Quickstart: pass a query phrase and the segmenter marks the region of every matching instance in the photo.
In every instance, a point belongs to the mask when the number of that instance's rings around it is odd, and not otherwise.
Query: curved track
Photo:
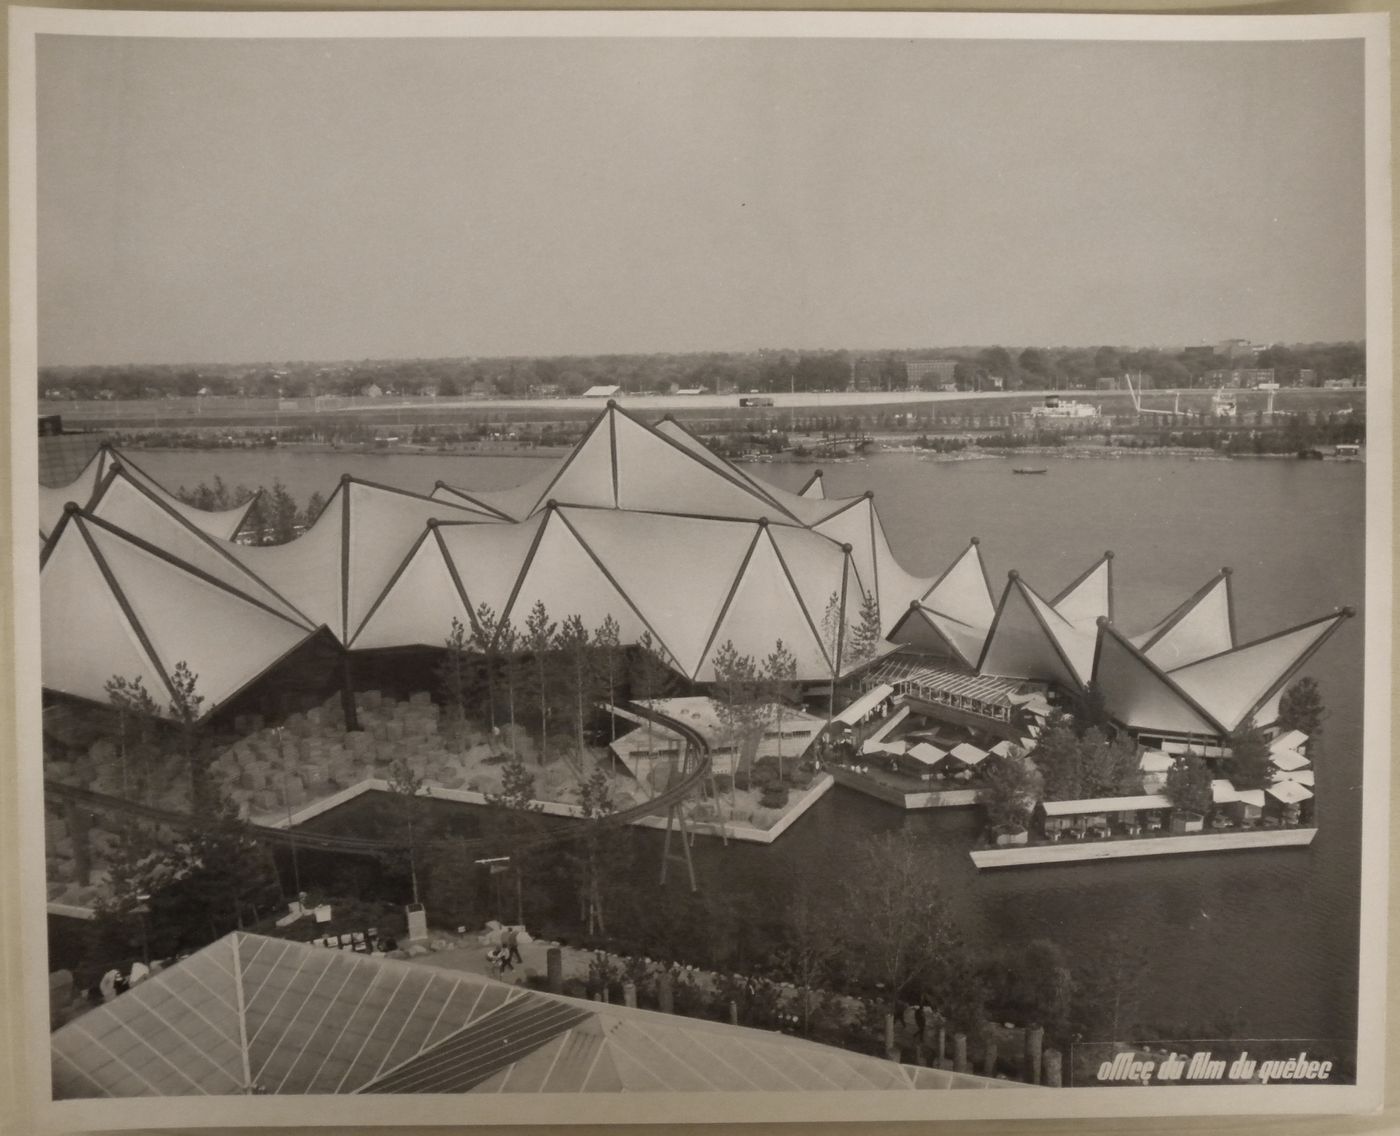
[[[677,777],[659,794],[641,803],[597,819],[596,824],[608,827],[620,826],[665,811],[698,790],[710,767],[709,747],[702,736],[690,725],[640,704],[625,703],[626,708],[634,715],[650,720],[680,735],[685,742],[684,755]],[[71,801],[92,812],[129,816],[178,829],[198,828],[205,822],[192,814],[168,810],[47,779],[44,783],[45,794]],[[249,824],[249,828],[256,839],[304,849],[372,856],[400,847],[398,842]],[[564,824],[516,847],[525,850],[565,843],[588,836],[594,829],[589,824]],[[477,837],[469,839],[433,842],[430,847],[462,851],[488,850],[500,842],[497,838]]]

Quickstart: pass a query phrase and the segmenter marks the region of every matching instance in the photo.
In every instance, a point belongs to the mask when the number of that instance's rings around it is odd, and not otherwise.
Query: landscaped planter
[[[994,843],[1000,847],[1005,846],[1024,845],[1028,842],[1028,832],[1024,827],[1012,825],[1000,825],[993,829]]]

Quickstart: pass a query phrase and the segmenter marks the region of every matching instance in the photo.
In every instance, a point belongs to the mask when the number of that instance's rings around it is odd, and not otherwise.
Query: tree
[[[437,675],[451,733],[460,745],[462,728],[466,714],[466,673],[468,640],[465,625],[454,615],[451,624],[451,631],[445,642],[445,653],[437,668]]]
[[[524,646],[533,656],[533,679],[539,702],[541,723],[539,762],[542,766],[547,761],[549,720],[552,698],[552,687],[549,663],[549,656],[556,643],[557,623],[549,619],[547,611],[542,601],[537,600],[527,617]]]
[[[497,626],[495,639],[497,655],[501,662],[502,678],[506,689],[508,722],[510,729],[510,750],[513,755],[517,753],[516,693],[520,685],[520,637],[508,616],[502,616]]]
[[[581,903],[581,914],[590,934],[605,934],[605,894],[610,880],[624,875],[626,850],[622,843],[626,835],[618,826],[607,824],[607,818],[616,812],[612,780],[602,767],[595,767],[589,777],[580,783],[576,791],[587,831],[583,839],[571,846]]]
[[[197,727],[203,697],[197,693],[198,675],[193,672],[185,661],[181,660],[176,665],[170,677],[171,691],[170,714],[179,727],[178,740],[189,769],[192,811],[198,814],[212,801],[204,759],[200,751]]]
[[[608,614],[598,629],[594,633],[593,644],[598,657],[600,678],[606,689],[609,708],[615,706],[619,679],[620,626],[612,615]],[[611,741],[616,741],[616,715],[609,711]]]
[[[296,503],[283,483],[279,479],[274,481],[274,485],[267,504],[267,513],[268,533],[264,543],[273,544],[283,544],[294,540],[298,534],[297,524],[298,518],[298,511]]]
[[[483,601],[477,608],[471,634],[471,643],[483,657],[487,687],[487,719],[493,734],[496,728],[496,676],[501,648],[500,638],[501,624],[491,606]]]
[[[1319,733],[1327,715],[1319,684],[1311,676],[1303,676],[1290,685],[1284,692],[1280,700],[1277,724],[1282,731],[1297,730],[1314,738]]]
[[[1247,790],[1266,788],[1271,782],[1271,756],[1268,743],[1262,732],[1251,722],[1247,722],[1227,737],[1225,744],[1230,751],[1230,756],[1226,764],[1231,782],[1236,789]]]
[[[1032,753],[1033,760],[1043,779],[1045,800],[1075,800],[1085,798],[1085,781],[1082,768],[1082,750],[1071,719],[1062,714],[1056,714],[1047,721]]]
[[[116,712],[118,729],[118,751],[122,777],[123,795],[130,796],[128,751],[135,742],[145,743],[159,716],[159,709],[154,699],[144,686],[143,678],[139,675],[130,680],[115,674],[104,686],[110,703]],[[147,768],[143,758],[139,781],[142,791],[145,787]]]
[[[589,711],[598,692],[598,682],[593,643],[580,615],[574,614],[565,620],[558,634],[556,642],[564,664],[569,698],[569,710],[574,721],[579,762],[584,762],[587,751],[586,726]]]
[[[796,699],[799,689],[796,681],[797,665],[795,657],[780,638],[775,641],[774,651],[765,658],[762,669],[762,688],[774,722],[777,735],[777,757],[779,778],[783,778],[783,730],[790,703]]]
[[[388,785],[391,796],[396,847],[386,855],[390,862],[406,869],[411,885],[412,903],[420,903],[420,886],[419,871],[425,846],[431,834],[431,821],[426,800],[431,792],[406,758],[399,758],[391,764]]]
[[[715,674],[716,709],[728,745],[735,755],[735,778],[731,783],[731,804],[733,804],[735,783],[741,762],[747,772],[751,771],[754,751],[761,736],[765,711],[759,696],[758,669],[753,658],[739,653],[731,640],[727,640],[714,654],[711,661]]]
[[[326,498],[318,491],[314,491],[308,500],[306,507],[300,518],[300,523],[303,531],[313,526],[325,508]]]
[[[784,911],[782,927],[782,944],[776,952],[773,960],[780,973],[796,987],[800,1026],[804,1035],[811,1035],[816,1013],[822,1002],[822,990],[829,982],[834,964],[840,953],[839,942],[831,931],[837,915],[819,900],[820,893],[814,891],[806,874],[794,873],[791,890],[792,896]]]
[[[1034,764],[1024,757],[992,755],[985,760],[981,769],[983,783],[977,798],[985,809],[989,823],[995,828],[1002,827],[1026,828],[1031,813],[1040,797],[1043,779]]]
[[[486,793],[486,803],[491,809],[486,818],[486,826],[505,846],[515,881],[516,922],[524,923],[524,878],[528,848],[538,832],[538,818],[544,805],[535,798],[535,778],[518,754],[513,752],[502,767],[502,787],[499,793]]]
[[[873,592],[866,592],[862,598],[858,620],[853,632],[850,645],[850,662],[852,666],[860,666],[874,659],[878,653],[879,645],[883,638],[879,603]]]
[[[1163,792],[1177,809],[1203,815],[1210,811],[1213,801],[1211,789],[1211,773],[1204,759],[1192,754],[1183,754],[1178,756],[1168,773]]]
[[[831,662],[832,672],[829,690],[829,700],[828,713],[829,720],[835,716],[835,690],[840,668],[845,663],[841,653],[846,632],[842,599],[839,592],[832,591],[823,614],[821,629],[823,642]]]
[[[842,893],[842,938],[852,972],[881,987],[890,1012],[894,1012],[897,1002],[934,973],[936,960],[952,939],[952,926],[936,881],[937,871],[927,847],[921,847],[908,829],[865,838],[852,849],[852,869]]]
[[[1092,727],[1086,731],[1080,743],[1081,749],[1080,767],[1083,791],[1086,797],[1107,797],[1136,794],[1141,791],[1141,769],[1136,745],[1126,733],[1118,733],[1111,741],[1099,727]]]

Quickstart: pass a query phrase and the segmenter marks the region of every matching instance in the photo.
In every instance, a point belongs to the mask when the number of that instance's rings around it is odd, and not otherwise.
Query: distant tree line
[[[884,390],[910,389],[910,363],[943,360],[948,378],[959,390],[1093,388],[1096,379],[1131,372],[1144,376],[1147,387],[1168,388],[1202,385],[1208,372],[1240,366],[1270,368],[1285,386],[1300,383],[1307,371],[1313,384],[1365,374],[1364,343],[1273,345],[1239,361],[1205,348],[1166,350],[1152,348],[1001,346],[865,352],[773,350],[676,354],[368,360],[327,363],[288,362],[258,364],[51,366],[39,370],[38,393],[64,399],[140,399],[200,396],[259,398],[362,395],[373,386],[385,395],[456,397],[478,394],[517,398],[548,391],[576,395],[594,385],[618,385],[628,392],[663,392],[671,389],[748,390],[767,392],[861,389]]]

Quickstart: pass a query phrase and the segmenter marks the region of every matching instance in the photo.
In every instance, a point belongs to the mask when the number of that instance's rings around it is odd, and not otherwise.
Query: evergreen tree
[[[598,656],[600,679],[606,690],[609,707],[615,706],[620,675],[620,627],[612,615],[608,614],[601,625],[594,633],[594,646]],[[615,742],[617,737],[616,724],[616,715],[610,711],[610,740]]]
[[[580,773],[584,770],[587,751],[586,725],[589,713],[598,688],[593,645],[580,615],[574,614],[565,619],[556,641],[567,681],[568,711],[574,722]]]
[[[711,660],[715,675],[716,710],[728,745],[735,755],[734,779],[731,783],[731,804],[733,803],[738,773],[742,765],[746,773],[751,771],[754,750],[762,730],[764,711],[759,695],[757,666],[751,656],[739,654],[732,640],[727,640],[714,653]]]
[[[660,645],[655,641],[649,632],[644,631],[639,638],[631,658],[630,692],[634,698],[651,707],[654,703],[668,695],[674,687],[675,675],[665,663]],[[647,721],[648,754],[654,754],[654,724],[649,717]]]
[[[461,620],[454,616],[451,623],[451,631],[445,642],[444,654],[437,668],[438,683],[446,714],[450,735],[459,748],[462,740],[466,706],[467,631]]]
[[[775,641],[775,650],[765,658],[762,670],[762,686],[777,732],[777,755],[779,779],[783,777],[783,729],[791,703],[796,700],[799,689],[796,680],[796,658],[780,638]]]
[[[842,652],[845,630],[841,598],[840,593],[834,590],[829,597],[822,619],[821,631],[824,645],[831,661],[832,673],[829,691],[828,721],[835,716],[835,697],[836,683],[839,676],[838,670],[846,667]]]
[[[1203,816],[1212,808],[1211,773],[1205,760],[1193,754],[1179,755],[1168,773],[1164,788],[1164,794],[1171,801],[1174,808],[1199,814]]]
[[[549,619],[548,613],[542,601],[537,600],[527,617],[524,646],[532,654],[534,691],[538,698],[540,714],[540,741],[539,764],[545,764],[548,756],[548,744],[549,722],[553,691],[551,679],[550,656],[556,644],[557,623]]]
[[[1110,740],[1098,726],[1088,728],[1080,740],[1080,771],[1082,779],[1082,791],[1089,797],[1108,797],[1141,793],[1141,773],[1136,744],[1125,734],[1120,733]]]
[[[1082,762],[1083,752],[1071,719],[1058,713],[1047,721],[1032,753],[1032,758],[1043,779],[1043,789],[1046,800],[1082,800],[1087,794]]]
[[[391,764],[388,782],[395,847],[384,855],[390,865],[405,871],[409,878],[413,904],[420,904],[420,868],[424,867],[424,852],[431,837],[433,827],[427,799],[431,791],[406,758],[399,758]]]
[[[856,667],[866,664],[877,656],[880,643],[883,639],[879,603],[873,592],[866,592],[862,598],[858,620],[851,638],[849,651],[851,665]]]
[[[1034,764],[1025,758],[1017,756],[1002,756],[993,754],[984,760],[981,769],[983,784],[978,794],[978,799],[985,809],[989,823],[994,827],[1007,826],[1025,828],[1042,791],[1042,779]]]
[[[314,491],[308,500],[306,507],[299,519],[299,523],[304,531],[311,528],[319,518],[326,505],[326,498],[318,491]]]
[[[181,660],[176,665],[170,677],[172,694],[169,710],[178,727],[178,742],[189,771],[192,811],[198,814],[212,803],[212,787],[208,785],[205,757],[200,751],[197,724],[204,699],[197,692],[198,675],[193,672],[185,661]]]
[[[104,686],[110,703],[117,714],[118,752],[121,769],[123,796],[132,798],[132,779],[129,775],[131,753],[141,753],[142,759],[134,779],[137,789],[135,796],[140,797],[146,788],[148,770],[145,758],[145,744],[149,740],[159,716],[159,708],[139,675],[130,680],[115,674]]]
[[[496,676],[499,663],[501,647],[499,640],[501,626],[493,609],[484,601],[478,606],[471,634],[472,644],[483,657],[487,684],[488,723],[493,733],[496,729]]]
[[[595,767],[589,776],[579,784],[577,791],[581,811],[587,825],[587,833],[583,839],[572,844],[571,851],[580,898],[581,914],[590,934],[606,934],[605,915],[605,897],[610,880],[624,876],[626,832],[605,822],[616,810],[612,780],[602,767]]]
[[[1226,739],[1225,744],[1231,754],[1226,763],[1229,779],[1236,789],[1246,790],[1266,788],[1271,782],[1271,766],[1269,745],[1262,732],[1250,722],[1246,722]]]
[[[1322,725],[1327,716],[1319,685],[1311,676],[1304,676],[1292,683],[1284,692],[1280,700],[1277,724],[1281,731],[1299,730],[1313,739],[1320,733]]]
[[[510,730],[510,753],[517,754],[517,732],[516,709],[517,695],[521,682],[520,636],[508,616],[502,616],[497,626],[495,639],[497,655],[500,661],[502,678],[506,690],[507,718]]]
[[[502,767],[502,787],[500,793],[486,793],[486,802],[490,809],[483,821],[487,832],[501,843],[509,858],[515,884],[515,915],[517,923],[524,923],[524,883],[531,843],[539,836],[539,816],[543,808],[542,803],[535,799],[535,778],[518,754],[513,753]]]
[[[265,543],[280,545],[294,540],[298,534],[297,524],[298,518],[298,511],[296,503],[284,484],[279,479],[275,481],[267,506],[268,538]]]

